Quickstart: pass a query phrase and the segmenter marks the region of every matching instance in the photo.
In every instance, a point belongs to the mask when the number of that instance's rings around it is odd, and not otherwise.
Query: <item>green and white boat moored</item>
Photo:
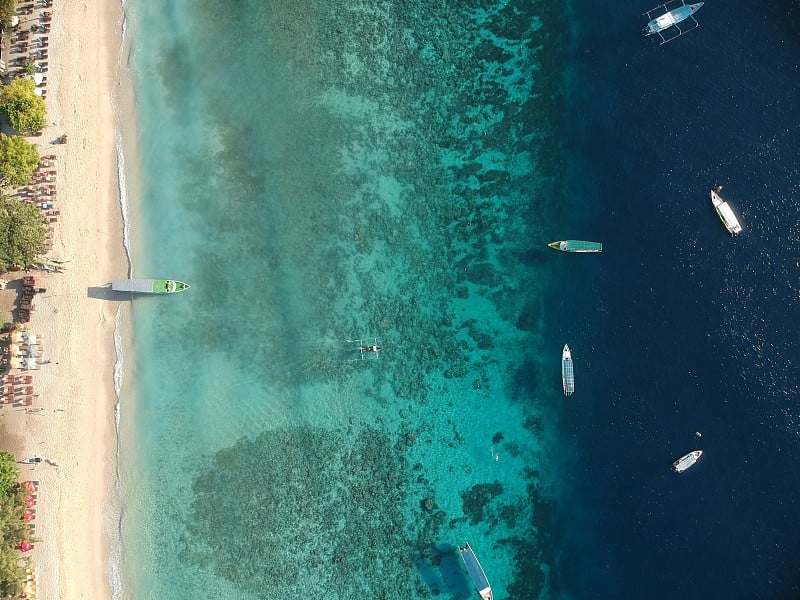
[[[576,252],[580,253],[597,252],[602,252],[602,243],[589,241],[573,240],[563,240],[561,241],[555,241],[548,244],[549,247],[558,250],[566,252]]]
[[[153,294],[168,294],[180,292],[189,289],[189,285],[180,281],[168,279],[126,279],[112,281],[112,290],[122,292]]]

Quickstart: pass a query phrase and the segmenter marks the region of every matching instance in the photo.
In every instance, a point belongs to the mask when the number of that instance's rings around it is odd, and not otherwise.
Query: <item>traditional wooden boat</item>
[[[593,253],[602,252],[602,243],[589,241],[575,240],[563,240],[549,243],[548,246],[553,249],[566,252],[585,253]]]
[[[642,31],[642,36],[658,35],[662,45],[700,26],[693,15],[703,6],[704,2],[686,5],[685,0],[671,0],[643,13],[650,20]]]
[[[562,352],[562,382],[564,394],[566,396],[571,396],[574,392],[574,375],[573,364],[571,356],[571,351],[566,343]]]
[[[121,292],[125,292],[149,294],[168,294],[175,293],[187,290],[190,286],[184,282],[168,279],[125,279],[112,281],[112,290]]]

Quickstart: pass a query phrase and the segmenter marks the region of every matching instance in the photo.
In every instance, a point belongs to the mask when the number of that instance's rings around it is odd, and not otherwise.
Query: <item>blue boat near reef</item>
[[[602,252],[602,243],[589,241],[575,240],[562,240],[549,243],[548,246],[553,249],[566,252],[587,253],[595,253]]]
[[[574,392],[574,376],[573,363],[569,346],[566,343],[562,352],[562,382],[564,394],[566,396],[571,396]]]
[[[490,585],[483,569],[468,542],[464,546],[458,547],[463,561],[476,589],[483,600],[493,600],[493,594]]]
[[[660,46],[700,26],[693,15],[703,6],[703,2],[687,5],[684,0],[673,0],[642,13],[651,19],[641,32],[643,36],[657,35],[662,39]],[[654,19],[653,13],[665,11]],[[690,21],[682,26],[678,26],[685,21]],[[664,32],[668,32],[666,38]]]

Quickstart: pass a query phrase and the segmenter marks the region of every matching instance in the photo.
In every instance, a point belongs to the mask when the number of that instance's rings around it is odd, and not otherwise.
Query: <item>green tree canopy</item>
[[[5,271],[12,265],[28,266],[32,264],[44,253],[47,228],[46,222],[40,211],[36,206],[0,196],[0,270]],[[2,481],[2,470],[0,470],[0,481]]]
[[[25,577],[24,565],[20,563],[20,557],[17,547],[22,540],[30,541],[30,534],[26,524],[22,519],[26,509],[24,504],[26,493],[14,480],[14,488],[0,494],[0,595],[5,598],[18,595]],[[0,458],[0,463],[13,465],[15,459],[13,455],[3,452],[4,457]]]
[[[32,80],[24,78],[16,78],[0,90],[0,109],[5,115],[10,125],[19,132],[27,132],[40,131],[45,125],[46,105],[42,97],[35,94],[35,85]]]
[[[41,159],[37,147],[20,136],[10,136],[0,133],[0,181],[3,185],[20,186],[29,184],[31,174],[35,171]]]
[[[16,548],[10,548],[4,547],[0,549],[0,594],[4,598],[16,598],[20,592],[26,576],[24,564],[20,564],[20,556]]]
[[[16,458],[13,454],[4,451],[0,451],[0,496],[10,495],[18,486],[18,482],[21,474],[16,462]]]
[[[11,20],[15,13],[16,5],[16,0],[0,0],[0,26],[4,32],[11,30]]]

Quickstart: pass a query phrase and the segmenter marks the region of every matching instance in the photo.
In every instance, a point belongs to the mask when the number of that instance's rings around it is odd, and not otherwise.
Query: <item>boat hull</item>
[[[736,236],[742,231],[742,227],[733,211],[725,200],[718,194],[718,190],[710,190],[710,197],[713,205],[721,221],[731,235]]]
[[[689,453],[676,460],[672,465],[672,470],[677,473],[682,473],[690,468],[693,467],[704,452],[697,450]]]
[[[667,12],[652,20],[642,29],[642,34],[646,36],[662,32],[682,22],[691,17],[702,7],[703,2],[690,5],[683,5],[677,8]]]
[[[564,395],[568,397],[574,393],[574,371],[570,348],[565,344],[562,353],[562,384]]]
[[[597,253],[602,252],[602,244],[603,243],[579,240],[562,240],[549,243],[548,246],[553,249],[565,252],[582,253]]]
[[[478,593],[483,600],[493,600],[493,594],[490,585],[481,565],[468,542],[465,546],[459,547],[459,552],[475,587]]]
[[[187,290],[190,286],[183,282],[177,280],[163,279],[125,279],[123,280],[113,280],[111,286],[112,290],[120,292],[147,294],[169,294],[181,292]]]

